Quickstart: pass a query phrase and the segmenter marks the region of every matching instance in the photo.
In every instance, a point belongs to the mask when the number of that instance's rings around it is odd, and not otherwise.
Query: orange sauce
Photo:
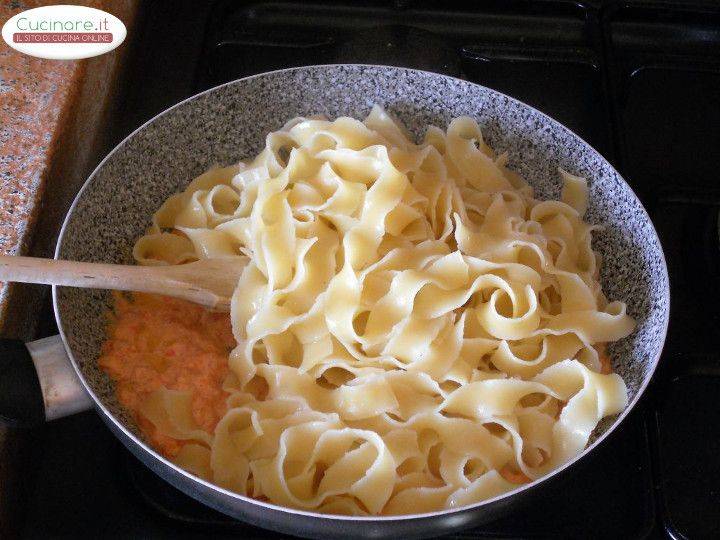
[[[506,480],[511,483],[518,484],[522,484],[527,483],[532,480],[522,472],[514,469],[507,465],[506,464],[498,473]]]
[[[135,293],[131,299],[116,292],[114,310],[110,317],[107,339],[102,348],[99,364],[116,383],[116,394],[119,402],[134,414],[140,428],[159,451],[169,457],[175,456],[184,443],[158,432],[153,424],[138,412],[140,404],[152,392],[163,386],[169,389],[191,392],[193,417],[200,427],[210,434],[225,413],[227,393],[222,390],[222,384],[228,372],[228,354],[236,343],[232,334],[229,314],[212,312],[190,302],[157,295]],[[531,481],[523,473],[506,466],[499,472],[507,481],[519,484]],[[597,345],[602,373],[611,373],[613,367],[603,342]],[[558,415],[566,404],[562,402]]]
[[[187,391],[191,393],[193,418],[202,429],[212,433],[217,423],[227,410],[226,403],[227,393],[222,390],[222,383],[228,372],[228,354],[236,343],[231,330],[229,314],[212,312],[189,302],[156,295],[136,293],[131,299],[116,293],[114,311],[110,316],[108,338],[102,348],[99,364],[116,383],[116,394],[120,403],[135,415],[139,426],[158,450],[169,458],[176,454],[184,443],[158,433],[153,424],[138,413],[139,406],[149,393],[163,386],[169,389]]]
[[[608,374],[612,373],[612,365],[611,360],[607,352],[606,343],[600,343],[595,346],[598,352],[598,354],[601,367],[600,373],[604,374]]]

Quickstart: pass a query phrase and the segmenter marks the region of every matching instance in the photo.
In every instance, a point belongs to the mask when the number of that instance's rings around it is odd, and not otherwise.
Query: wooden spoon
[[[15,256],[0,256],[0,281],[13,281],[18,282],[153,293],[183,299],[219,311],[229,311],[231,298],[240,276],[248,261],[247,257],[220,259],[207,259],[180,265],[158,266],[138,266],[83,262]]]

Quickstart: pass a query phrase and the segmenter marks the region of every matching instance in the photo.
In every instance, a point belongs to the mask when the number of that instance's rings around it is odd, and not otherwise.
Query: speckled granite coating
[[[37,58],[14,51],[0,38],[0,254],[29,254],[31,245],[35,255],[50,256],[56,234],[73,197],[99,158],[96,141],[101,141],[104,127],[101,116],[111,94],[112,81],[124,47],[104,55],[83,61],[60,61]],[[41,289],[24,285],[0,283],[0,334],[27,339],[32,337]],[[108,10],[120,17],[132,28],[135,0],[77,0],[72,3]],[[0,27],[12,16],[25,10],[58,3],[47,0],[0,1]]]
[[[290,117],[322,113],[332,118],[342,115],[364,118],[373,103],[382,104],[408,126],[414,135],[420,136],[430,123],[444,128],[452,118],[467,114],[477,119],[489,144],[499,151],[509,151],[510,165],[533,185],[539,198],[558,198],[561,186],[557,166],[589,179],[590,191],[589,222],[605,225],[593,244],[603,257],[602,284],[608,298],[625,300],[638,323],[635,333],[612,347],[615,369],[626,381],[633,401],[653,371],[663,344],[669,311],[668,277],[660,245],[650,220],[633,192],[606,160],[575,135],[537,111],[506,96],[465,81],[408,69],[364,66],[322,66],[279,71],[230,83],[195,97],[162,114],[123,142],[92,175],[68,220],[57,251],[62,258],[92,261],[131,262],[131,245],[148,225],[150,216],[166,198],[213,164],[228,164],[254,155],[260,148],[267,132],[277,129]],[[115,401],[109,380],[96,366],[98,348],[104,336],[104,317],[108,295],[102,292],[63,288],[56,291],[57,309],[69,345],[89,387],[126,426],[132,427]],[[601,425],[598,435],[614,425],[611,420]]]
[[[43,189],[43,185],[67,111],[72,101],[72,95],[82,71],[78,62],[60,62],[31,57],[14,51],[0,38],[0,254],[18,254],[27,248]],[[0,7],[0,27],[12,16],[25,9],[37,7],[47,2],[30,1],[22,4],[15,2],[4,2]],[[6,285],[0,282],[0,312],[4,311],[7,292]]]

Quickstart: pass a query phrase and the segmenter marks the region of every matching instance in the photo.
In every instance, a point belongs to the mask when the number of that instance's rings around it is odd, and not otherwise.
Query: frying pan
[[[647,213],[627,183],[599,153],[568,129],[538,111],[501,93],[466,81],[427,72],[394,67],[358,65],[328,65],[281,70],[234,81],[191,97],[153,118],[121,142],[95,169],[77,196],[65,220],[57,246],[56,258],[101,262],[132,263],[131,248],[163,201],[214,164],[229,164],[255,155],[262,147],[265,134],[279,128],[291,117],[323,114],[330,118],[345,115],[363,119],[374,103],[381,104],[402,121],[416,138],[431,124],[444,128],[453,117],[469,115],[478,121],[489,144],[499,152],[509,151],[510,165],[534,186],[537,198],[558,198],[561,186],[557,166],[589,179],[590,197],[587,220],[604,226],[595,236],[593,247],[603,255],[601,282],[607,297],[627,302],[629,314],[638,321],[634,334],[610,347],[614,369],[627,383],[630,401],[626,411],[599,424],[587,449],[574,460],[547,476],[502,495],[468,507],[423,514],[386,517],[341,517],[285,508],[234,494],[191,475],[158,454],[144,441],[131,417],[117,404],[111,381],[97,366],[98,351],[105,335],[105,316],[110,300],[106,291],[53,287],[53,300],[60,336],[22,346],[4,341],[0,363],[0,413],[9,421],[51,419],[93,405],[110,429],[142,462],[172,485],[205,504],[238,519],[273,530],[305,537],[410,537],[431,536],[488,522],[536,495],[539,486],[588,455],[623,421],[642,395],[656,367],[666,334],[669,314],[669,280],[661,245]],[[42,393],[45,402],[31,400]]]

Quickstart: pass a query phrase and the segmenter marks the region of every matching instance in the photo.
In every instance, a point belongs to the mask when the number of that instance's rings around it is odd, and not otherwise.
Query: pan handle
[[[0,423],[13,427],[31,427],[46,421],[52,420],[80,412],[91,408],[92,401],[77,376],[66,353],[61,337],[57,335],[24,344],[22,341],[5,339],[0,340]]]

